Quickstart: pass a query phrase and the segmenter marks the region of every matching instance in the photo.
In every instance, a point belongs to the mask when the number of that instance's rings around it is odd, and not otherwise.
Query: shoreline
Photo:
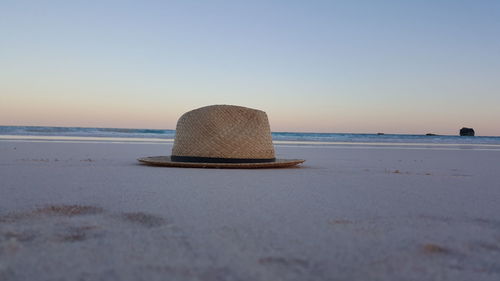
[[[298,147],[332,148],[375,149],[379,148],[396,149],[451,150],[477,150],[500,151],[500,144],[482,144],[460,143],[435,143],[431,142],[427,143],[395,142],[346,142],[336,141],[332,142],[316,141],[290,141],[276,140],[272,142],[275,146]],[[37,136],[15,135],[0,135],[0,142],[38,142],[42,143],[46,142],[63,143],[112,143],[117,144],[121,143],[126,144],[151,144],[158,145],[173,144],[174,139],[146,138],[105,137],[59,136]]]

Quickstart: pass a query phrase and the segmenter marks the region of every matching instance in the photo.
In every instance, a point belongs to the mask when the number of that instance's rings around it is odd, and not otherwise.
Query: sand
[[[0,145],[0,280],[342,280],[500,280],[500,149],[487,150],[380,146],[277,146],[278,158],[302,158],[307,160],[301,168],[285,169],[243,170],[158,168],[141,165],[134,159],[139,157],[169,154],[172,144],[123,143],[104,143],[26,142],[4,139]]]

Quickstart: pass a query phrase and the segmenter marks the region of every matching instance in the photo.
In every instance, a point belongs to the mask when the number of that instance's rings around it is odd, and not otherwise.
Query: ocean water
[[[467,137],[448,135],[438,135],[434,136],[403,134],[364,134],[342,133],[322,133],[300,132],[272,132],[273,139],[276,143],[299,144],[308,144],[312,145],[317,144],[428,144],[445,145],[449,144],[458,145],[485,145],[500,146],[500,137],[494,136],[483,136]],[[55,139],[59,138],[66,139],[78,140],[95,139],[127,140],[146,141],[172,141],[175,136],[175,130],[143,129],[99,128],[65,127],[10,126],[0,126],[0,139],[20,139],[24,138],[39,139]]]

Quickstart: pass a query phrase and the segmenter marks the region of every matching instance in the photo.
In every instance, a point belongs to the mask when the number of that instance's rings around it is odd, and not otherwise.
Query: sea
[[[500,150],[500,136],[477,136],[441,135],[397,134],[386,134],[332,133],[298,132],[272,132],[273,141],[276,145],[323,146],[339,146],[376,147],[384,146],[388,147],[427,148],[473,149]],[[135,129],[113,128],[67,127],[33,126],[0,126],[0,141],[12,140],[23,141],[47,141],[70,142],[95,142],[158,143],[173,142],[175,135],[175,130],[161,129]]]

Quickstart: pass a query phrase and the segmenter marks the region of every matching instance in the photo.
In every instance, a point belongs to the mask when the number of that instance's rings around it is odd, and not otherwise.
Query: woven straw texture
[[[213,105],[190,111],[181,116],[177,123],[176,134],[172,151],[172,155],[181,156],[222,158],[241,158],[264,159],[274,158],[275,154],[272,142],[271,132],[268,119],[266,113],[262,111],[239,106],[225,105]]]
[[[203,163],[181,162],[173,162],[169,156],[155,156],[151,157],[147,157],[139,158],[138,161],[144,164],[152,166],[167,167],[195,168],[209,168],[232,169],[251,169],[274,168],[286,168],[295,166],[304,162],[306,160],[296,159],[277,159],[273,162],[263,163]]]

